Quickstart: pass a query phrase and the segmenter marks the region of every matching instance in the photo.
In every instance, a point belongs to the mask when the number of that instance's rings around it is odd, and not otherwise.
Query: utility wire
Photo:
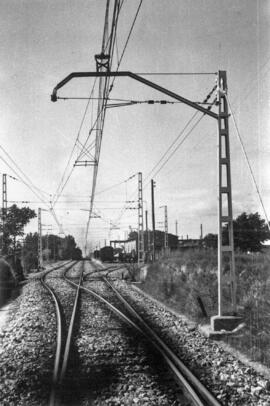
[[[100,156],[101,145],[103,134],[104,125],[106,110],[107,101],[109,90],[110,77],[101,78],[99,80],[99,91],[98,96],[104,100],[99,100],[97,108],[97,123],[98,131],[96,132],[95,153],[95,163],[92,184],[92,190],[91,194],[89,215],[86,227],[85,240],[85,252],[87,247],[87,241],[91,217],[93,209],[96,185],[98,172],[98,168]],[[122,6],[124,4],[116,0],[114,6],[111,29],[111,34],[109,42],[109,49],[108,53],[109,57],[109,71],[111,68],[113,58],[118,19],[120,11],[120,5]],[[102,53],[105,54],[104,45],[106,40],[108,28],[108,6],[109,2],[107,2],[107,7],[105,17],[105,22],[103,36],[102,49]]]
[[[48,208],[51,213],[61,232],[63,233],[63,231],[62,227],[59,222],[55,213],[48,203],[38,191],[39,191],[28,177],[28,176],[24,174],[24,173],[10,156],[3,148],[1,145],[0,148],[4,151],[15,166],[25,177],[27,179],[31,182],[27,183],[15,169],[1,156],[0,157],[1,160],[15,173],[19,180],[33,192],[37,198],[41,200]]]
[[[97,195],[101,194],[111,189],[119,186],[125,183],[130,180],[136,176],[137,176],[137,172],[136,174],[132,175],[123,181],[122,181],[107,188],[102,190],[103,191],[96,192],[96,196]]]
[[[247,164],[250,172],[250,174],[256,189],[265,217],[269,231],[270,231],[270,226],[269,221],[265,207],[259,189],[253,170],[248,156],[239,130],[236,122],[234,113],[231,106],[228,96],[225,93],[225,97],[229,106],[232,116],[237,135]]]
[[[17,169],[25,178],[32,187],[33,188],[38,191],[38,192],[43,194],[50,195],[50,194],[46,192],[35,186],[31,180],[22,170],[10,155],[3,147],[3,146],[0,145],[0,149],[2,150],[12,163]],[[14,171],[13,168],[12,170]]]
[[[140,9],[142,5],[143,0],[140,0],[140,2],[137,9],[129,32],[123,49],[118,63],[117,65],[116,72],[118,72],[119,68],[125,53],[129,41],[138,16]],[[116,77],[114,77],[111,84],[109,91],[109,93],[112,91],[113,87]]]
[[[157,175],[163,168],[172,157],[177,151],[184,142],[192,132],[197,126],[204,116],[204,113],[194,124],[188,132],[181,141],[171,153],[163,163],[159,169],[154,173],[153,177],[157,176]],[[150,182],[150,181],[146,184],[148,185]],[[146,186],[145,184],[144,188]]]
[[[33,194],[45,204],[48,205],[48,204],[43,198],[31,185],[32,184],[27,183],[15,169],[1,156],[0,155],[0,159],[15,173],[18,178],[25,186],[31,190]]]
[[[59,198],[67,183],[70,178],[72,173],[74,169],[74,165],[72,168],[65,183],[64,182],[65,177],[73,155],[77,144],[79,140],[82,128],[83,125],[89,108],[91,98],[93,94],[95,87],[97,79],[98,78],[95,78],[94,83],[91,90],[88,102],[87,103],[80,123],[76,138],[72,149],[70,154],[65,168],[59,184],[53,198],[53,202],[52,205],[54,206]],[[82,147],[82,151],[85,147],[85,143]],[[62,187],[63,183],[64,183],[64,188]],[[59,192],[61,188],[61,192],[59,194]]]
[[[197,110],[193,115],[180,133],[173,142],[168,148],[157,163],[149,173],[148,173],[143,182],[143,190],[150,182],[149,180],[146,184],[145,182],[159,165],[168,153],[176,143],[184,132],[190,123],[194,120],[196,116],[199,112]],[[195,123],[189,131],[184,137],[163,163],[159,169],[155,172],[153,176],[156,176],[163,168],[166,164],[176,152],[183,143],[199,123],[201,121],[205,114],[203,114]],[[216,89],[216,84],[211,91],[208,94],[204,100],[204,102],[208,102],[212,95]],[[123,215],[125,211],[125,205],[123,209],[123,210],[120,214],[117,220],[118,221],[120,220]],[[216,97],[214,100],[208,108],[209,110],[215,104],[216,100]],[[132,193],[132,197],[134,196],[136,192]]]

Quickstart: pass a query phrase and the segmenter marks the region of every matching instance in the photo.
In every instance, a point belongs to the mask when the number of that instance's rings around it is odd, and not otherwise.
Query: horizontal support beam
[[[210,110],[206,109],[200,105],[189,100],[165,88],[138,75],[128,71],[122,71],[118,72],[74,72],[70,74],[60,82],[56,86],[53,90],[51,97],[51,101],[56,102],[57,100],[57,91],[74,78],[91,77],[129,77],[142,83],[158,91],[195,109],[203,113],[216,119],[218,119],[218,115]]]

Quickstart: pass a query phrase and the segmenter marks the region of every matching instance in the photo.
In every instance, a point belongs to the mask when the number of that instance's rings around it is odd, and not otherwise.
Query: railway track
[[[70,383],[79,364],[69,369],[69,359],[76,339],[74,332],[75,320],[80,318],[78,305],[81,291],[84,293],[82,301],[89,305],[97,306],[97,302],[110,312],[109,320],[114,315],[118,322],[119,318],[127,327],[129,334],[135,333],[139,340],[145,340],[163,360],[173,375],[177,384],[184,393],[189,403],[182,404],[201,406],[220,406],[220,404],[208,390],[191,372],[161,338],[113,285],[111,275],[121,273],[123,265],[95,266],[90,269],[85,269],[84,263],[78,264],[73,262],[44,271],[40,276],[41,283],[50,295],[54,303],[57,323],[57,339],[51,388],[48,406],[58,406],[66,404]],[[69,317],[64,316],[64,307],[59,296],[59,290],[54,285],[60,277],[61,283],[66,283],[73,287],[74,293],[72,309],[69,310],[70,316],[69,325],[67,320]],[[81,384],[79,381],[75,392],[79,393]],[[92,404],[93,397],[89,404]],[[119,329],[119,326],[113,328]]]
[[[13,404],[20,406],[70,406],[111,405],[164,406],[219,405],[218,400],[223,405],[229,404],[243,406],[248,404],[264,406],[268,400],[268,382],[222,350],[217,345],[207,341],[180,319],[149,299],[122,280],[122,265],[109,264],[101,269],[86,261],[60,264],[55,268],[48,269],[30,279],[24,287],[7,329],[0,336],[1,349],[0,354],[1,360],[0,375],[5,377],[0,386],[0,404],[6,406]],[[247,391],[248,386],[261,392],[252,393]],[[200,378],[201,383],[190,373],[189,368]],[[204,385],[212,390],[218,401],[211,394]]]
[[[49,403],[50,406],[54,406],[60,404],[61,400],[60,399],[61,386],[65,378],[71,347],[71,342],[78,305],[79,296],[81,283],[82,283],[83,271],[80,272],[79,281],[73,305],[72,312],[67,333],[66,334],[66,340],[64,341],[64,312],[58,296],[50,285],[46,278],[50,273],[63,268],[61,265],[58,267],[50,269],[44,272],[41,277],[41,283],[47,290],[51,296],[55,304],[55,308],[57,331],[57,339],[52,381]],[[66,273],[77,264],[73,262],[64,268],[63,277],[66,280]]]
[[[182,389],[184,386],[186,392],[194,405],[199,406],[203,406],[207,405],[212,406],[219,406],[220,404],[210,392],[195,376],[183,363],[164,341],[143,319],[121,294],[110,282],[108,279],[109,274],[123,267],[111,267],[104,269],[97,269],[92,272],[91,276],[97,273],[100,279],[100,272],[106,275],[101,276],[103,282],[113,293],[115,297],[108,299],[94,290],[81,286],[80,287],[83,291],[93,296],[106,305],[110,310],[143,336],[155,347],[174,374],[177,381]],[[79,285],[72,281],[68,281],[77,289]]]

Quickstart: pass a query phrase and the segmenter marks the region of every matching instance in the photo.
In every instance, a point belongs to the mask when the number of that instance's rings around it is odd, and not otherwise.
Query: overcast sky
[[[105,11],[105,0],[1,0],[0,46],[1,66],[0,78],[1,84],[1,145],[14,161],[10,160],[1,148],[0,155],[10,166],[0,161],[0,172],[17,177],[13,170],[16,163],[36,186],[44,191],[43,198],[48,201],[55,192],[62,176],[79,129],[87,100],[60,100],[56,103],[50,102],[50,95],[55,85],[72,71],[95,71],[94,55],[100,53]],[[144,0],[124,57],[120,69],[136,72],[208,72],[227,71],[230,98],[237,123],[269,216],[270,198],[269,78],[270,66],[269,31],[270,1],[264,0]],[[111,230],[110,238],[124,237],[130,227],[137,227],[136,210],[120,211],[126,199],[134,201],[138,178],[123,182],[139,171],[146,177],[170,145],[181,132],[194,113],[190,107],[181,104],[155,105],[139,104],[132,106],[109,109],[106,114],[97,185],[96,210],[102,217],[91,221],[89,242],[94,246],[109,238],[109,222],[119,220],[119,230]],[[205,233],[217,231],[217,122],[209,117],[204,117],[173,156],[154,178],[155,182],[157,228],[163,229],[163,209],[159,206],[168,205],[169,231],[174,233],[177,219],[179,235],[198,237],[201,222]],[[92,177],[91,168],[76,167],[55,207],[56,213],[66,232],[74,235],[78,243],[83,246],[88,213],[80,209],[88,209]],[[233,124],[230,119],[231,160],[234,216],[244,211],[258,211],[263,214],[242,153]],[[215,84],[215,75],[192,75],[188,76],[153,76],[148,78],[193,101],[202,101]],[[128,78],[117,78],[110,96],[115,98],[140,100],[169,98]],[[118,49],[120,54],[140,0],[125,0],[120,14],[117,36]],[[8,201],[30,201],[31,208],[46,207],[22,182],[8,178]],[[59,96],[89,96],[93,83],[93,79],[76,79],[59,91]],[[93,119],[90,105],[80,135],[82,142],[86,138]],[[47,227],[59,232],[50,215],[43,211],[44,233]],[[145,208],[150,209],[150,185],[146,181],[144,191]],[[28,230],[37,230],[37,221],[33,220]],[[118,183],[122,184],[100,193]]]

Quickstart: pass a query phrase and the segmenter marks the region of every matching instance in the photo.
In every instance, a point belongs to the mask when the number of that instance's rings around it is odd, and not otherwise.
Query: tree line
[[[261,218],[258,213],[250,213],[242,212],[233,222],[234,246],[237,250],[238,249],[243,252],[258,252],[262,251],[264,242],[270,239],[270,234],[268,226],[265,220]],[[208,233],[204,238],[203,243],[205,247],[213,248],[217,248],[217,234]],[[223,243],[225,246],[228,242],[228,236],[227,227],[224,227],[222,235]]]
[[[234,243],[234,248],[244,252],[261,252],[264,246],[263,243],[270,238],[270,233],[266,221],[260,217],[259,213],[249,213],[243,212],[233,221]],[[199,246],[202,248],[217,248],[218,238],[217,234],[209,233],[199,241]],[[156,250],[159,251],[164,247],[164,231],[156,230],[155,233],[155,238]],[[168,245],[171,250],[174,250],[178,248],[178,236],[168,233]],[[153,231],[144,231],[144,247],[147,247],[148,234],[149,232],[151,245],[153,240]],[[222,237],[224,245],[228,244],[228,229],[225,225],[223,229]],[[136,231],[132,231],[129,235],[129,239],[137,240],[138,235]]]
[[[22,273],[22,264],[25,271],[28,272],[32,269],[37,269],[38,263],[38,233],[28,233],[23,240],[24,234],[24,228],[31,220],[37,216],[36,212],[28,207],[19,208],[15,203],[13,205],[4,210],[0,214],[1,221],[0,230],[2,236],[1,241],[1,250],[2,254],[11,264],[17,272]],[[77,247],[74,237],[70,235],[63,237],[51,234],[42,237],[42,254],[44,260],[51,260],[82,259],[82,252],[79,247]]]

